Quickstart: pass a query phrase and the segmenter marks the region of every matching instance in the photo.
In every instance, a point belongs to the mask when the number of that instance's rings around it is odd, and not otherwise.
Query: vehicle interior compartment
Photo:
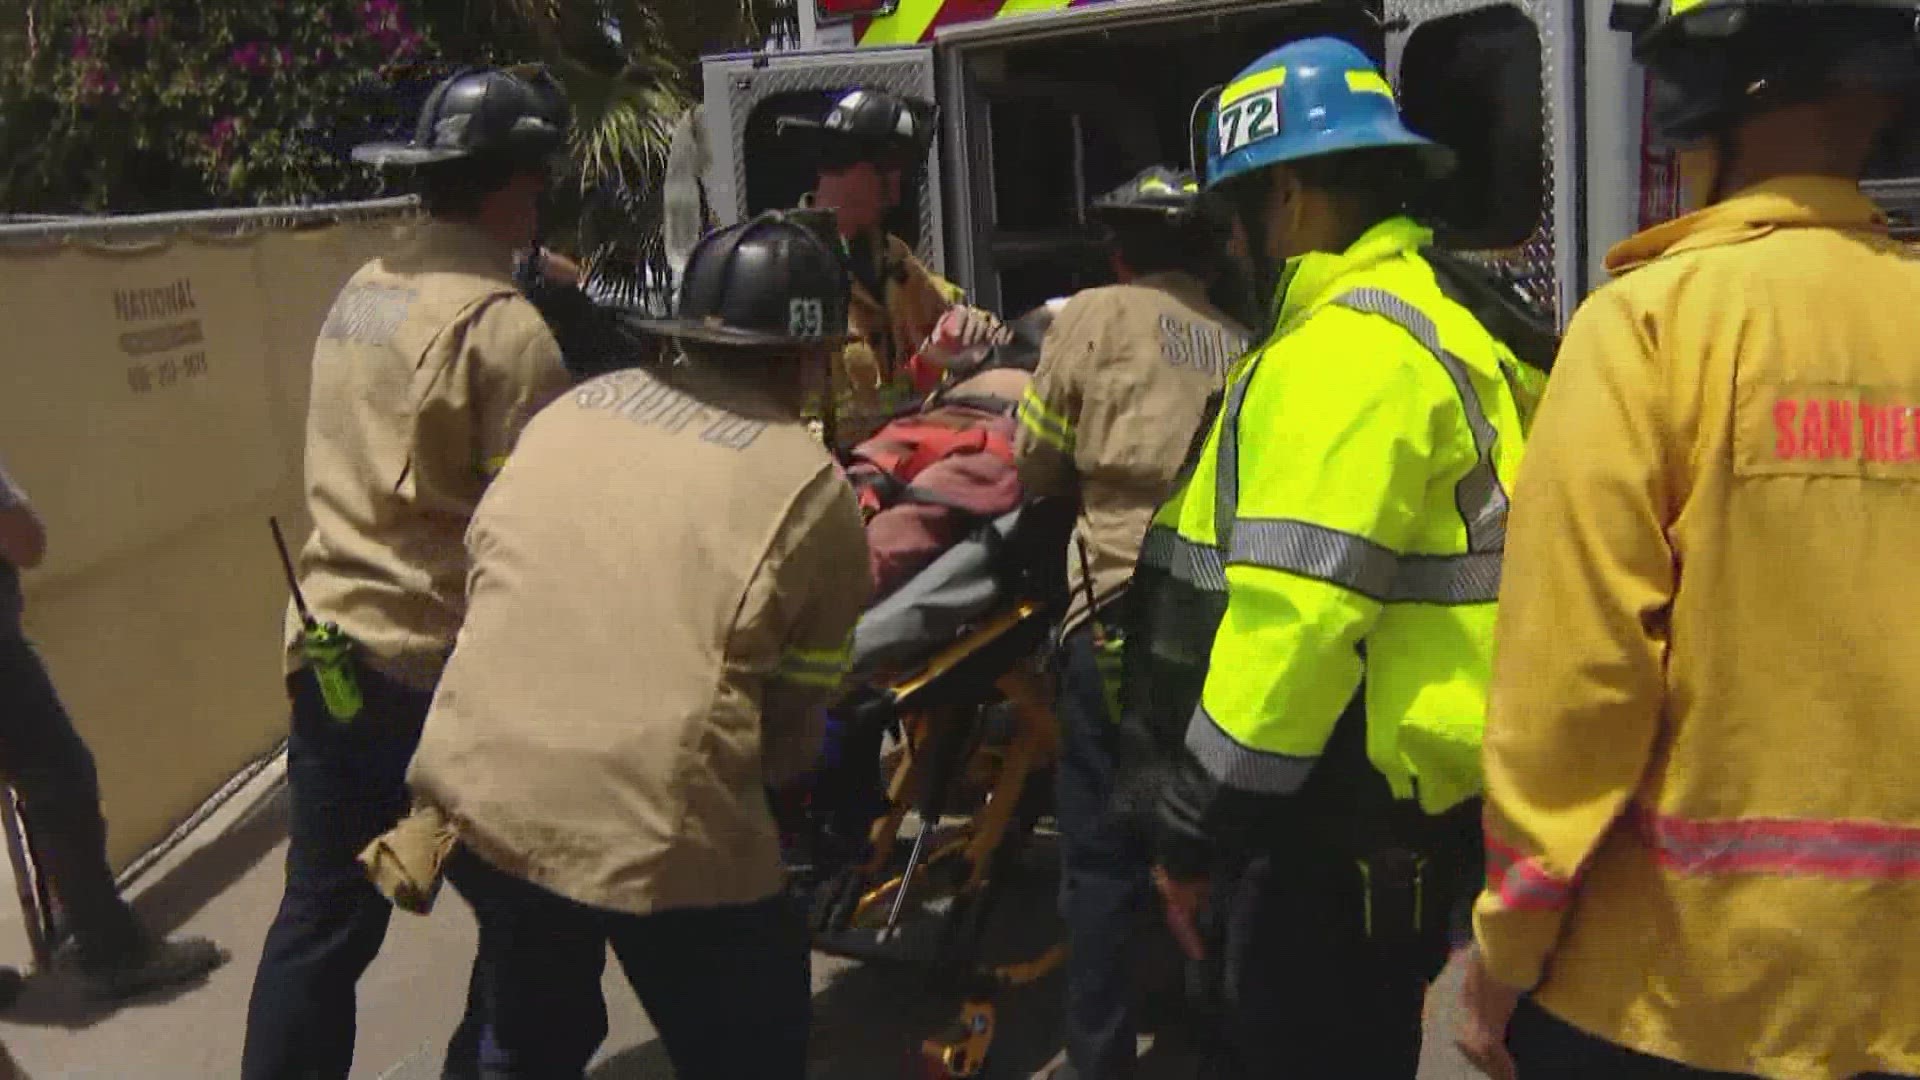
[[[1378,59],[1385,39],[1366,13],[1349,6],[1301,4],[1044,36],[1031,41],[955,43],[952,61],[962,65],[975,117],[984,110],[986,147],[948,148],[963,157],[972,222],[975,280],[968,283],[982,302],[1013,316],[1057,296],[1112,281],[1099,236],[1084,214],[1086,203],[1154,164],[1194,167],[1195,135],[1209,120],[1199,101],[1256,58],[1287,40],[1323,33],[1344,37]],[[949,214],[949,230],[964,229],[960,215]],[[970,238],[954,235],[953,243],[964,246]]]
[[[1365,10],[1338,4],[1297,4],[1047,37],[1015,44],[954,43],[972,101],[985,103],[986,152],[952,147],[949,170],[965,179],[975,236],[958,236],[966,218],[949,213],[953,242],[979,252],[970,285],[982,301],[1012,316],[1056,296],[1111,280],[1110,268],[1082,209],[1088,201],[1155,163],[1203,168],[1211,97],[1236,72],[1280,43],[1317,34],[1339,35],[1381,60],[1385,35]],[[1547,197],[1543,90],[1537,28],[1518,8],[1504,5],[1460,17],[1434,20],[1415,28],[1404,50],[1403,104],[1413,127],[1458,149],[1463,165],[1455,179],[1431,194],[1427,210],[1446,223],[1450,242],[1479,250],[1517,249],[1535,235]]]

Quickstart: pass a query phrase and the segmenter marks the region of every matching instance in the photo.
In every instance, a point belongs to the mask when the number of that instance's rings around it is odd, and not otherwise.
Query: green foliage
[[[293,203],[365,196],[377,190],[373,176],[341,154],[334,136],[382,119],[382,82],[434,52],[432,40],[411,25],[396,0],[162,0],[143,4],[94,0],[40,0],[27,62],[0,73],[0,204],[14,212],[129,212],[227,205]]]
[[[774,0],[33,0],[25,61],[0,65],[0,211],[48,213],[133,212],[342,200],[383,194],[380,177],[347,158],[351,143],[372,129],[406,123],[390,84],[442,73],[454,63],[546,62],[565,85],[575,112],[571,168],[557,186],[551,235],[557,247],[577,252],[650,232],[658,218],[658,189],[674,126],[693,102],[694,62],[702,53],[756,41],[768,22]]]

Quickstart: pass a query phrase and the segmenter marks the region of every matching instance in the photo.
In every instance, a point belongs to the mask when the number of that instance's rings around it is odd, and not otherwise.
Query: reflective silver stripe
[[[1231,531],[1237,517],[1238,497],[1238,431],[1240,416],[1250,387],[1264,353],[1250,362],[1242,378],[1229,389],[1223,412],[1220,440],[1216,460],[1215,510],[1213,528],[1216,543],[1221,550],[1229,548],[1232,542]]]
[[[1297,757],[1247,748],[1223,729],[1202,707],[1197,708],[1190,721],[1185,743],[1211,778],[1233,789],[1269,795],[1295,794],[1304,785],[1318,757]]]
[[[1243,518],[1235,524],[1233,547],[1226,562],[1283,571],[1337,585],[1384,603],[1418,602],[1444,604],[1491,602],[1497,599],[1502,563],[1498,552],[1475,553],[1461,556],[1402,555],[1362,537],[1299,521]]]
[[[1502,571],[1502,552],[1492,551],[1455,556],[1410,555],[1401,557],[1387,601],[1398,603],[1427,603],[1451,605],[1495,602],[1498,598]]]
[[[1430,317],[1391,292],[1376,288],[1358,288],[1333,300],[1334,305],[1383,317],[1399,325],[1430,351],[1449,376],[1464,409],[1477,452],[1477,464],[1455,485],[1455,500],[1465,524],[1471,552],[1497,552],[1503,550],[1509,502],[1496,472],[1493,455],[1498,436],[1472,386],[1466,364],[1443,347],[1437,327]]]
[[[1171,569],[1178,579],[1210,592],[1226,589],[1225,565],[1233,563],[1277,569],[1336,584],[1383,602],[1455,604],[1493,602],[1497,597],[1509,502],[1493,461],[1498,437],[1471,382],[1466,364],[1444,348],[1435,322],[1418,308],[1382,288],[1360,288],[1341,295],[1332,304],[1389,319],[1407,332],[1432,354],[1453,383],[1474,441],[1476,462],[1455,485],[1455,500],[1468,536],[1468,553],[1456,556],[1402,555],[1360,536],[1292,520],[1238,518],[1238,424],[1260,357],[1256,357],[1226,396],[1217,451],[1214,528],[1220,547],[1201,546],[1178,538]]]
[[[1225,561],[1218,549],[1175,535],[1173,541],[1174,549],[1171,554],[1169,570],[1176,580],[1203,591],[1222,592],[1226,591]]]
[[[1387,600],[1395,582],[1400,557],[1393,551],[1359,536],[1299,521],[1271,519],[1239,519],[1235,524],[1228,562],[1281,570],[1339,585],[1380,601]]]
[[[1165,526],[1155,525],[1148,530],[1141,548],[1140,563],[1150,568],[1166,571],[1173,570],[1179,537],[1176,531]]]

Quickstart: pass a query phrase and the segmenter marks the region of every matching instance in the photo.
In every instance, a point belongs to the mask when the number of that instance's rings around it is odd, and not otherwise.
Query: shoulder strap
[[[1453,253],[1431,247],[1423,252],[1443,293],[1475,317],[1490,334],[1505,344],[1519,360],[1543,372],[1550,372],[1561,341],[1552,319],[1541,313],[1523,293],[1488,270]]]

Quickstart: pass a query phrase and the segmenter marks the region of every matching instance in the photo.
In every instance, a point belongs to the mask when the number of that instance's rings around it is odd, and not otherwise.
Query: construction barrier
[[[98,763],[115,867],[124,868],[163,840],[233,776],[275,748],[287,731],[280,642],[287,593],[268,530],[268,515],[278,515],[294,545],[304,538],[302,447],[311,348],[332,298],[354,269],[389,244],[412,204],[389,199],[367,204],[0,226],[0,456],[48,524],[47,563],[25,577],[26,626]]]

